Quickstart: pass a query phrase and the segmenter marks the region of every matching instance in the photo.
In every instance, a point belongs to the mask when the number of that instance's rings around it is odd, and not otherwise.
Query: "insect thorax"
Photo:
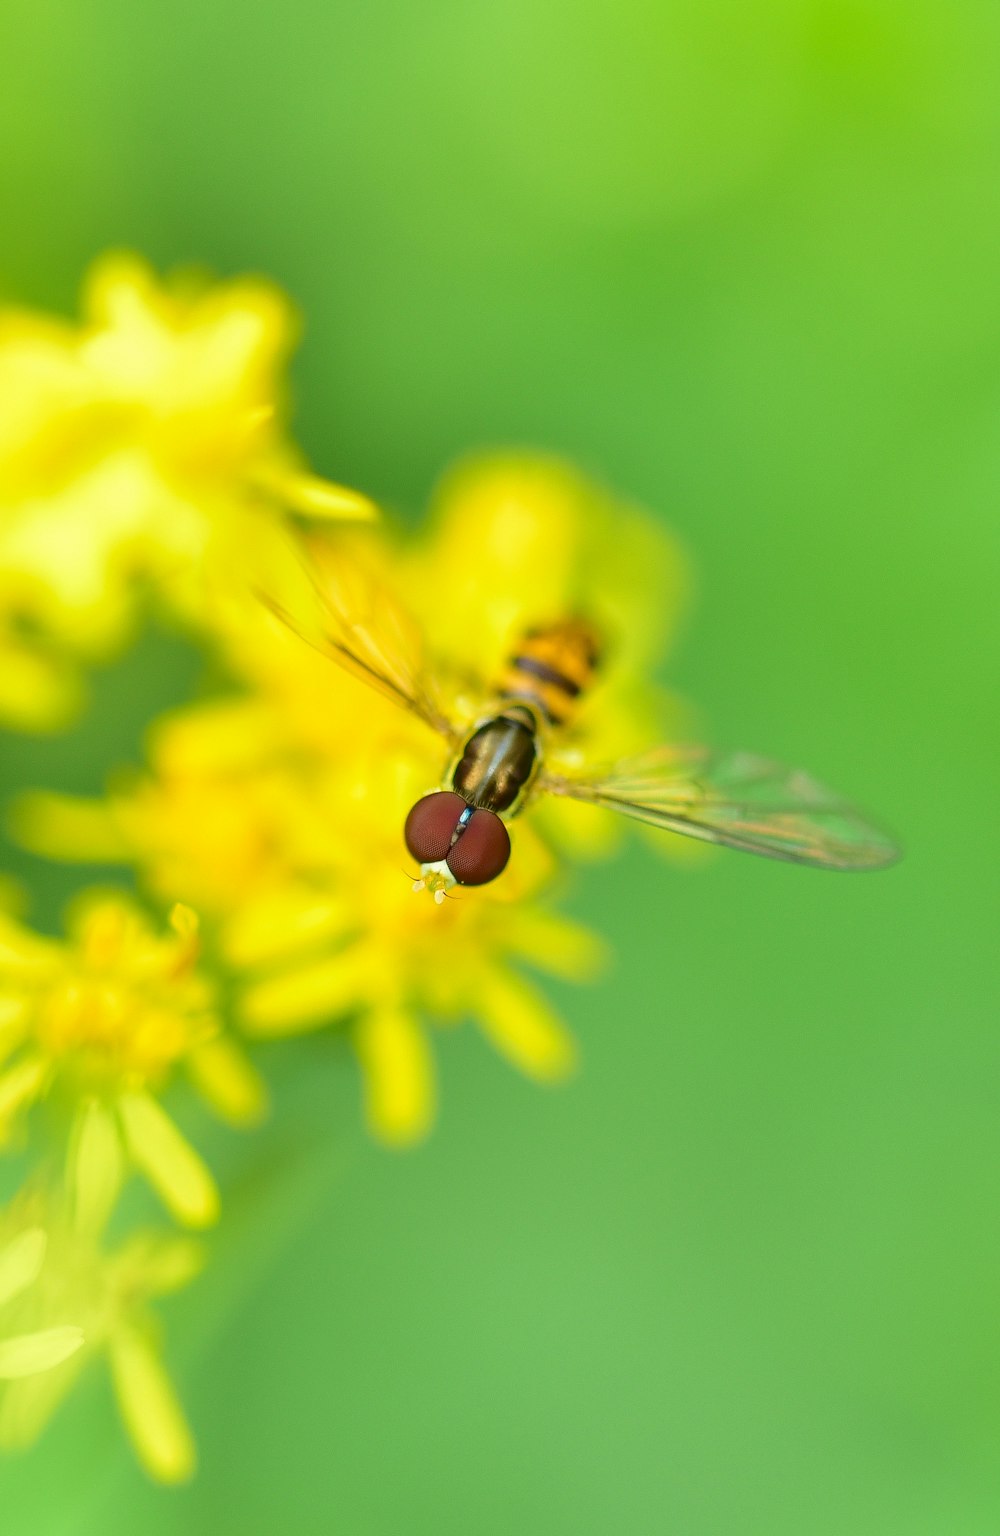
[[[537,725],[532,711],[513,704],[510,709],[480,725],[467,740],[452,776],[452,786],[470,805],[500,813],[510,810],[531,779],[538,763]]]

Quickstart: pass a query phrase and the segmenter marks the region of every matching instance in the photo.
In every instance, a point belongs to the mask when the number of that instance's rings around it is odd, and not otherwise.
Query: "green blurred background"
[[[444,1114],[424,1150],[394,1156],[364,1141],[353,1064],[324,1040],[274,1055],[278,1116],[251,1148],[212,1132],[234,1194],[207,1278],[167,1308],[172,1356],[204,1460],[189,1490],[154,1490],[132,1464],[101,1378],[77,1393],[38,1452],[0,1468],[4,1536],[233,1531],[250,1535],[672,1532],[689,1536],[994,1536],[1000,1526],[1000,1055],[996,1023],[998,519],[1000,484],[1000,9],[993,0],[506,0],[147,4],[113,0],[5,0],[0,17],[0,281],[8,296],[71,310],[82,269],[100,248],[127,243],[156,261],[269,272],[292,292],[308,322],[295,370],[298,432],[318,467],[415,516],[446,461],[475,445],[535,445],[564,452],[664,515],[694,553],[700,590],[668,679],[701,704],[714,739],[799,761],[886,817],[909,849],[899,869],[857,880],[726,856],[695,872],[670,869],[636,845],[615,865],[581,874],[569,904],[615,943],[617,970],[593,989],[550,988],[584,1045],[580,1079],[549,1094],[518,1080],[469,1029],[439,1039]],[[3,781],[97,788],[110,761],[136,755],[143,721],[187,688],[192,660],[157,638],[99,683],[96,711],[82,741],[3,741]],[[24,862],[46,922],[77,877]]]

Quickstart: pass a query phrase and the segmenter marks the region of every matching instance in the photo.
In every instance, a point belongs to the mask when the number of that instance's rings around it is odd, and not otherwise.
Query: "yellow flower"
[[[440,908],[414,895],[401,829],[409,806],[434,781],[436,744],[401,714],[375,699],[371,715],[356,708],[368,696],[351,679],[333,671],[331,695],[341,727],[328,749],[288,734],[286,718],[259,699],[198,706],[165,719],[152,737],[154,771],[101,807],[37,796],[21,826],[35,847],[73,844],[89,855],[131,857],[161,899],[194,898],[215,932],[219,954],[240,980],[238,1012],[249,1032],[265,1037],[348,1022],[366,1073],[369,1122],[384,1139],[401,1142],[422,1136],[432,1122],[435,1086],[423,1024],[474,1017],[499,1050],[537,1080],[560,1078],[573,1067],[574,1044],[540,993],[519,973],[519,962],[582,980],[602,956],[597,940],[548,908],[543,898],[556,866],[529,825],[514,826],[515,854],[504,880],[491,889],[461,891]],[[354,704],[353,726],[345,731],[347,700]]]
[[[515,850],[508,870],[495,886],[457,891],[440,909],[411,893],[401,827],[414,800],[439,784],[447,749],[425,726],[315,652],[257,604],[233,601],[221,612],[220,629],[229,663],[250,693],[170,715],[151,735],[151,772],[117,786],[103,807],[38,795],[21,807],[20,830],[29,847],[54,855],[130,859],[160,900],[189,900],[210,920],[220,954],[240,977],[243,1021],[255,1035],[278,1034],[347,1021],[367,1074],[369,1120],[382,1137],[402,1142],[424,1133],[433,1115],[434,1087],[424,1022],[474,1017],[506,1054],[537,1078],[557,1077],[573,1063],[573,1046],[541,995],[519,972],[520,961],[582,979],[598,958],[596,942],[549,909],[545,896],[559,865],[549,848],[600,851],[614,838],[613,819],[579,806],[538,805],[512,825]],[[419,612],[446,708],[461,722],[476,719],[520,634],[535,624],[582,611],[607,633],[608,661],[564,741],[550,747],[557,766],[583,757],[596,762],[657,740],[665,717],[680,711],[642,679],[675,626],[684,564],[671,540],[639,510],[620,504],[559,461],[521,456],[472,462],[446,483],[430,533],[403,550],[365,536],[364,560],[378,573],[358,624],[389,627],[405,643],[407,625],[395,625],[377,584],[382,578]],[[360,542],[339,535],[329,554],[333,565]],[[302,578],[278,561],[267,585]]]
[[[227,580],[227,562],[255,551],[266,570],[279,513],[286,508],[313,518],[367,518],[374,514],[369,502],[310,473],[283,430],[284,371],[295,328],[289,305],[278,289],[259,279],[240,279],[213,285],[188,273],[163,286],[135,255],[108,255],[96,264],[86,284],[83,322],[76,325],[14,310],[0,313],[0,712],[14,724],[34,726],[61,723],[77,701],[78,680],[51,647],[86,657],[104,654],[125,635],[145,583],[197,628],[210,627],[212,602]]]
[[[688,581],[686,558],[673,537],[643,509],[620,500],[562,460],[523,453],[471,458],[446,475],[434,499],[431,518],[417,537],[392,543],[383,530],[346,530],[309,540],[321,574],[328,565],[349,592],[358,586],[358,623],[386,643],[386,654],[402,662],[404,678],[419,657],[446,714],[460,726],[470,725],[494,704],[506,664],[527,631],[572,616],[582,616],[595,628],[603,647],[596,673],[578,701],[573,719],[546,742],[547,763],[557,773],[604,765],[667,740],[688,740],[697,735],[686,704],[650,680],[679,627]],[[258,607],[228,603],[220,632],[230,668],[256,693],[274,702],[299,738],[322,751],[344,750],[343,717],[357,730],[387,731],[392,707],[371,690],[343,693],[336,666],[273,620],[264,628]],[[543,795],[530,809],[530,819],[557,847],[577,857],[606,854],[618,846],[621,828],[614,818],[594,808]],[[298,619],[310,605],[301,577],[277,551],[261,587]],[[318,641],[322,625],[305,616],[302,630]],[[676,839],[660,839],[659,849],[684,858]],[[441,748],[436,760],[438,776],[446,751]]]
[[[91,896],[79,905],[71,921],[67,945],[38,935],[0,914],[0,1137],[9,1138],[25,1111],[43,1095],[60,1095],[78,1117],[93,1101],[104,1106],[112,1132],[179,1221],[202,1226],[217,1218],[218,1195],[211,1173],[155,1097],[174,1069],[182,1064],[213,1108],[237,1124],[254,1120],[262,1111],[265,1090],[253,1069],[231,1038],[222,1033],[211,988],[195,967],[197,952],[196,921],[188,908],[175,908],[169,936],[156,936],[132,904],[120,896]]]
[[[103,1355],[109,1363],[119,1410],[138,1457],[153,1478],[170,1484],[188,1479],[195,1469],[195,1450],[191,1431],[162,1362],[159,1329],[148,1300],[184,1287],[200,1270],[203,1256],[191,1239],[138,1232],[111,1253],[104,1248],[101,1235],[116,1179],[114,1141],[109,1138],[103,1112],[96,1104],[81,1122],[68,1164],[68,1194],[59,1197],[36,1190],[21,1196],[0,1218],[0,1281],[4,1254],[10,1254],[21,1277],[30,1268],[31,1279],[10,1303],[21,1336],[12,1343],[15,1367],[22,1367],[32,1347],[45,1361],[44,1373],[17,1368],[4,1373],[0,1346],[0,1376],[8,1376],[0,1392],[0,1449],[22,1449],[35,1442],[89,1360]],[[54,1321],[69,1316],[80,1325],[69,1328]]]
[[[407,810],[426,785],[418,765],[402,757],[371,756],[352,773],[342,772],[315,788],[314,814],[339,829],[339,855],[326,881],[300,871],[284,885],[243,902],[221,927],[220,949],[232,967],[246,977],[237,1006],[246,1030],[260,1037],[285,1036],[346,1020],[364,1072],[368,1124],[379,1138],[400,1145],[420,1138],[432,1125],[437,1097],[426,1027],[472,1020],[515,1067],[540,1082],[557,1081],[574,1069],[575,1043],[539,989],[522,973],[523,964],[577,981],[592,975],[604,953],[596,937],[551,909],[542,898],[552,875],[551,859],[528,828],[514,828],[515,850],[508,876],[494,887],[460,890],[441,906],[415,895],[400,830]]]
[[[592,686],[583,694],[572,726],[548,745],[548,764],[558,772],[610,762],[670,737],[681,739],[690,734],[690,713],[679,699],[651,682],[652,673],[674,639],[684,612],[689,579],[687,558],[676,539],[641,507],[621,499],[565,461],[547,455],[506,452],[466,458],[444,476],[436,492],[428,532],[411,548],[402,565],[404,589],[428,634],[435,655],[460,674],[472,668],[485,683],[494,685],[516,640],[534,626],[581,614],[595,626],[604,648]],[[576,857],[605,854],[617,847],[621,829],[611,817],[594,809],[542,797],[530,814],[558,846]]]

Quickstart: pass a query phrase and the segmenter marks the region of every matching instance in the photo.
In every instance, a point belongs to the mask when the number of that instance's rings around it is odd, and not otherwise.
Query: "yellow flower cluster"
[[[141,1230],[110,1250],[102,1234],[118,1194],[121,1171],[114,1142],[99,1110],[94,1104],[80,1118],[70,1148],[63,1187],[26,1189],[0,1218],[0,1380],[6,1380],[0,1403],[0,1447],[18,1450],[34,1443],[90,1358],[107,1358],[121,1416],[143,1465],[161,1482],[178,1482],[190,1477],[196,1461],[193,1437],[160,1357],[158,1325],[149,1300],[181,1288],[196,1276],[202,1264],[201,1250],[187,1237]]]
[[[13,310],[0,314],[0,721],[35,730],[63,724],[80,701],[79,662],[114,652],[130,632],[144,595],[201,631],[233,551],[256,550],[264,562],[283,508],[316,518],[369,517],[374,511],[365,499],[314,476],[304,466],[282,426],[284,391],[281,375],[296,328],[288,303],[274,286],[256,279],[213,284],[191,272],[161,286],[145,263],[132,255],[112,255],[97,263],[86,284],[80,324]]]
[[[65,1174],[29,1184],[0,1225],[0,1371],[0,1440],[30,1442],[89,1355],[107,1353],[125,1425],[147,1470],[164,1481],[187,1476],[195,1463],[191,1436],[159,1359],[147,1300],[192,1278],[198,1262],[189,1237],[135,1237],[109,1253],[102,1236],[126,1177],[138,1172],[177,1223],[200,1228],[216,1220],[221,1198],[214,1177],[163,1101],[181,1074],[223,1119],[249,1127],[264,1113],[267,1089],[240,1038],[266,1067],[265,1039],[334,1029],[357,1054],[368,1126],[381,1141],[402,1147],[426,1135],[437,1111],[432,1032],[471,1020],[516,1067],[542,1083],[563,1078],[575,1064],[575,1043],[547,1000],[537,972],[582,981],[602,962],[601,942],[554,907],[569,854],[597,856],[616,836],[596,812],[555,802],[512,824],[513,858],[502,879],[483,888],[459,887],[441,906],[412,892],[414,872],[401,835],[409,807],[441,783],[445,745],[418,719],[302,641],[271,610],[304,577],[288,514],[309,517],[311,552],[342,573],[364,571],[356,632],[413,644],[412,676],[427,676],[451,718],[472,722],[494,695],[511,642],[534,625],[585,612],[609,639],[609,661],[561,745],[563,764],[609,759],[655,740],[679,706],[642,682],[677,623],[684,565],[662,530],[557,459],[505,454],[466,462],[442,482],[425,531],[410,539],[340,527],[316,531],[316,518],[363,521],[369,504],[308,474],[281,428],[279,370],[288,348],[289,316],[283,298],[262,282],[159,284],[136,258],[111,257],[94,271],[80,328],[27,316],[0,317],[0,399],[20,402],[0,423],[0,645],[25,666],[1,665],[0,714],[27,727],[57,722],[68,700],[68,662],[103,654],[130,633],[139,601],[183,618],[228,681],[213,695],[160,718],[150,730],[145,764],[115,771],[99,801],[35,792],[20,795],[13,820],[23,845],[49,857],[120,863],[135,873],[140,897],[84,892],[60,942],[0,916],[0,1143],[29,1150],[63,1128]],[[416,654],[421,631],[435,661]]]

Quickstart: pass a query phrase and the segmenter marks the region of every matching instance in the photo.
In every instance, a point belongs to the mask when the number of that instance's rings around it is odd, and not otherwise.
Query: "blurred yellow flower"
[[[4,1327],[0,1335],[0,1380],[18,1379],[51,1369],[74,1354],[84,1343],[83,1329],[66,1323],[12,1334]],[[48,1239],[44,1227],[32,1226],[5,1240],[0,1240],[0,1320],[11,1303],[28,1290],[37,1280],[42,1268]]]
[[[313,814],[339,830],[339,855],[324,882],[297,870],[285,884],[245,901],[223,924],[219,948],[231,965],[246,977],[238,1006],[246,1029],[257,1036],[283,1036],[346,1020],[364,1072],[367,1123],[382,1140],[402,1144],[422,1137],[433,1123],[436,1095],[426,1027],[471,1019],[515,1067],[540,1082],[562,1079],[576,1064],[575,1042],[542,994],[520,969],[524,964],[578,981],[592,975],[604,953],[596,937],[551,909],[543,899],[552,874],[551,859],[528,828],[515,829],[516,849],[510,873],[494,887],[458,890],[442,907],[415,895],[400,832],[407,809],[427,785],[415,761],[373,753],[360,769],[339,772],[314,787]]]
[[[378,699],[370,714],[356,707],[368,695],[332,668],[330,698],[343,729],[345,701],[354,700],[356,729],[338,751],[304,751],[300,737],[288,737],[287,719],[259,699],[201,705],[165,718],[152,737],[153,772],[100,806],[41,795],[25,806],[21,826],[33,846],[131,858],[160,899],[196,898],[207,922],[212,921],[219,955],[240,978],[238,1011],[249,1033],[276,1036],[348,1021],[366,1076],[369,1121],[377,1134],[390,1141],[414,1140],[430,1127],[434,1107],[433,1073],[422,1024],[472,1017],[507,1057],[535,1079],[554,1079],[571,1070],[574,1044],[540,994],[515,968],[518,961],[580,980],[590,974],[603,953],[596,938],[548,909],[543,898],[556,866],[528,825],[513,828],[517,851],[509,872],[495,888],[460,891],[441,908],[414,896],[401,829],[409,806],[434,778],[435,742]]]
[[[188,908],[176,907],[169,936],[156,935],[132,904],[121,896],[90,895],[75,908],[66,945],[38,935],[0,914],[0,1140],[9,1139],[27,1109],[44,1095],[60,1095],[76,1116],[99,1105],[109,1131],[179,1220],[199,1227],[216,1219],[219,1198],[211,1173],[155,1097],[175,1067],[183,1065],[213,1109],[236,1123],[248,1123],[261,1115],[264,1087],[246,1057],[221,1028],[211,987],[195,967],[197,948],[196,920]]]
[[[369,518],[374,510],[366,499],[309,473],[284,430],[284,370],[296,329],[289,304],[277,288],[259,279],[241,279],[215,284],[188,272],[163,285],[137,256],[113,253],[96,263],[85,285],[83,322],[78,325],[20,311],[0,311],[0,717],[15,725],[37,727],[63,722],[78,700],[79,681],[63,651],[87,658],[106,654],[126,633],[144,585],[193,626],[204,629],[230,559],[256,550],[265,569],[279,511],[288,509],[312,518]]]
[[[26,844],[48,855],[130,860],[160,901],[190,901],[211,925],[218,954],[237,974],[240,1015],[255,1035],[287,1034],[337,1021],[349,1027],[365,1072],[369,1123],[381,1137],[402,1143],[426,1132],[434,1113],[433,1073],[423,1023],[473,1017],[502,1051],[536,1079],[557,1078],[573,1065],[574,1046],[539,992],[520,974],[520,961],[580,980],[591,973],[601,951],[595,939],[549,909],[546,897],[559,866],[557,851],[603,852],[615,839],[613,819],[583,807],[540,804],[512,825],[515,853],[503,878],[491,887],[458,890],[440,909],[413,894],[401,829],[413,801],[439,784],[447,749],[424,725],[317,653],[253,600],[248,580],[215,615],[224,654],[249,694],[184,709],[160,721],[150,737],[151,771],[118,782],[101,805],[38,794],[22,803],[18,826]],[[360,626],[392,625],[394,609],[379,580],[411,604],[436,656],[431,667],[446,709],[460,722],[472,722],[492,696],[517,637],[536,624],[582,611],[607,634],[607,662],[573,725],[547,748],[557,767],[585,758],[598,762],[656,740],[681,708],[644,679],[677,624],[685,562],[671,539],[638,509],[623,505],[559,461],[521,455],[469,462],[445,482],[428,535],[400,548],[383,537],[338,534],[328,551],[331,562],[353,560],[360,544],[374,583]],[[267,590],[286,575],[301,581],[286,550],[268,574]]]
[[[32,1345],[45,1360],[44,1370],[10,1369],[0,1391],[0,1449],[23,1449],[34,1443],[90,1358],[107,1357],[119,1410],[139,1460],[154,1479],[169,1484],[185,1480],[195,1471],[195,1449],[192,1435],[162,1360],[159,1330],[148,1303],[151,1298],[175,1291],[195,1277],[203,1264],[201,1250],[188,1238],[140,1231],[109,1253],[101,1236],[113,1192],[109,1187],[106,1130],[95,1107],[93,1120],[84,1116],[68,1162],[67,1194],[53,1195],[35,1189],[25,1192],[0,1218],[0,1282],[5,1255],[10,1255],[21,1278],[30,1270],[30,1282],[22,1285],[8,1309],[20,1331],[13,1362],[21,1367]],[[80,1326],[69,1328],[54,1320],[72,1316]]]
[[[685,612],[690,577],[687,558],[677,539],[641,507],[618,496],[562,459],[542,454],[500,452],[463,459],[443,477],[435,493],[427,532],[406,553],[399,572],[400,585],[427,633],[435,657],[455,675],[480,679],[476,706],[493,691],[516,641],[530,629],[580,614],[596,628],[604,649],[592,685],[581,698],[574,721],[547,742],[547,762],[557,772],[573,771],[586,762],[596,765],[645,749],[666,738],[683,739],[691,734],[691,710],[677,697],[652,682],[653,673],[673,642]],[[531,809],[531,819],[560,848],[576,858],[605,855],[617,847],[623,830],[613,817],[592,808],[542,796]],[[674,852],[671,840],[658,839],[661,851]]]

